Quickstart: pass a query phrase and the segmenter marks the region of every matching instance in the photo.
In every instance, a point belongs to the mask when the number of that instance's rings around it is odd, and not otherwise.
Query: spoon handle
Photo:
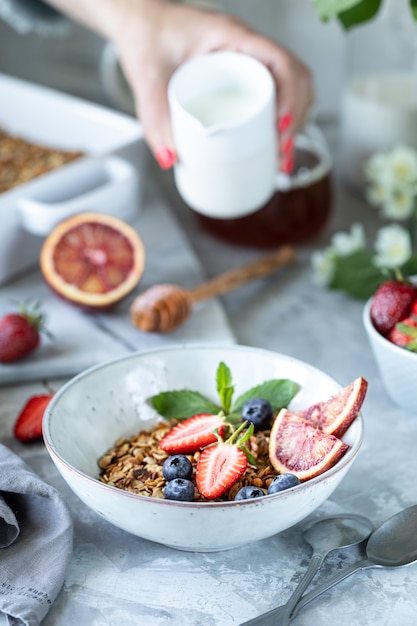
[[[307,570],[299,583],[286,603],[282,606],[282,610],[275,622],[276,626],[287,626],[290,621],[292,612],[305,591],[320,567],[324,559],[324,555],[318,554],[314,554],[312,556]]]
[[[308,567],[304,575],[299,583],[286,603],[275,608],[264,614],[243,623],[242,626],[260,624],[264,625],[285,626],[289,624],[294,610],[302,595],[314,577],[323,562],[325,555],[317,554],[313,554]]]
[[[340,582],[346,579],[356,571],[374,567],[379,567],[367,559],[362,559],[355,562],[339,571],[335,574],[316,587],[310,592],[301,597],[300,601],[296,605],[291,615],[291,619],[307,604]]]
[[[335,585],[348,577],[356,571],[372,567],[376,567],[376,565],[366,559],[362,559],[341,570],[307,594],[304,595],[295,606],[290,616],[290,619],[294,618],[301,608],[331,588]],[[281,605],[259,616],[245,622],[240,626],[275,626],[278,624],[285,624],[289,622],[278,621],[286,618],[286,605]]]

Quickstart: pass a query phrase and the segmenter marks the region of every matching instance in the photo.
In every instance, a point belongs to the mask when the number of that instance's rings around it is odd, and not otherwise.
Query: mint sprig
[[[225,415],[228,422],[235,423],[241,418],[240,414],[243,406],[247,401],[253,398],[262,398],[269,401],[275,412],[286,407],[299,390],[299,384],[287,379],[272,379],[253,387],[241,395],[233,403],[233,396],[235,389],[230,369],[225,363],[220,362],[216,374],[216,387],[219,397],[220,405],[214,403],[199,392],[186,389],[162,392],[149,398],[148,403],[162,416],[169,419],[173,418],[179,420],[186,419],[200,413],[218,414],[222,411]]]
[[[217,391],[219,395],[221,406],[226,415],[230,412],[231,403],[235,387],[232,383],[232,377],[230,369],[225,363],[221,362],[220,363],[217,370],[216,381],[217,385]]]
[[[155,410],[161,415],[167,418],[185,419],[199,413],[206,413],[215,414],[219,413],[220,408],[197,391],[185,390],[162,392],[150,398],[148,401]]]

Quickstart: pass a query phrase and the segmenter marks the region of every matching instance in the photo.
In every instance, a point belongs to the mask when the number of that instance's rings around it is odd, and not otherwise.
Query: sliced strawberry
[[[399,347],[407,348],[413,351],[417,351],[417,320],[413,317],[407,317],[396,325],[387,335],[387,339]]]
[[[21,441],[28,441],[42,437],[42,421],[45,410],[54,394],[44,394],[34,396],[33,396],[27,401],[19,415],[14,426],[14,436]]]
[[[412,316],[417,318],[417,300],[416,298],[412,304],[411,309],[411,314]]]
[[[237,480],[243,475],[247,467],[249,452],[242,446],[254,432],[254,427],[251,423],[247,429],[247,422],[243,422],[237,430],[225,441],[219,438],[217,443],[208,447],[202,452],[197,464],[196,471],[196,483],[201,495],[209,499],[219,498],[234,485]],[[245,433],[241,436],[241,431],[246,428]]]
[[[225,425],[221,415],[217,415],[202,413],[193,416],[180,422],[167,433],[159,442],[159,446],[166,452],[173,454],[191,454],[218,440],[215,433],[216,428],[220,436],[223,435]]]

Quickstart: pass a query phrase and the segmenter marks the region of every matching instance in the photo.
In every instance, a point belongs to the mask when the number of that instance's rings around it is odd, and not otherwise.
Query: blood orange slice
[[[142,277],[145,261],[145,250],[141,238],[133,228],[122,220],[106,214],[92,213],[82,213],[64,220],[55,227],[44,241],[40,256],[40,269],[45,280],[56,293],[68,301],[88,310],[102,310],[113,306],[132,292]]]
[[[327,434],[318,429],[307,420],[286,409],[281,409],[275,420],[270,434],[269,453],[271,464],[280,474],[289,472],[296,475],[302,482],[319,475],[335,465],[340,458],[347,452],[349,446],[335,436]]]
[[[368,384],[364,377],[359,377],[346,387],[326,401],[323,401],[313,405],[297,414],[303,417],[324,432],[328,434],[332,434],[338,438],[342,437],[349,427],[359,414],[366,395]]]

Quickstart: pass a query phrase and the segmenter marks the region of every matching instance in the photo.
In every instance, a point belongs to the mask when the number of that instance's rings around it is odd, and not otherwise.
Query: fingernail
[[[175,152],[167,146],[163,146],[157,149],[155,153],[155,157],[160,167],[165,170],[170,169],[175,163],[177,159]]]
[[[293,170],[294,166],[294,159],[292,155],[290,155],[285,157],[284,158],[281,165],[281,167],[282,171],[287,174],[291,174]]]
[[[289,113],[282,116],[278,119],[278,131],[281,132],[285,132],[291,125],[293,121],[293,115]]]
[[[281,150],[283,154],[287,156],[292,154],[293,153],[294,145],[294,137],[291,135],[286,139],[281,147]]]

